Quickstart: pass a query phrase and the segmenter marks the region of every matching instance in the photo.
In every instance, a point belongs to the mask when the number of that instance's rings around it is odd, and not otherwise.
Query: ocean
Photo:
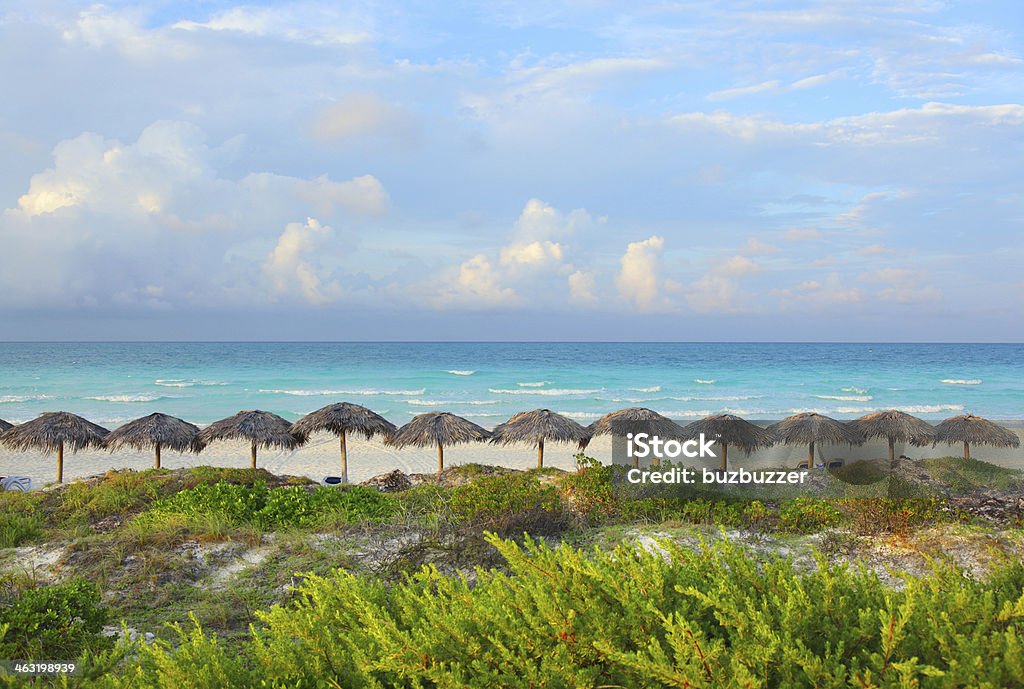
[[[46,411],[67,410],[109,427],[158,410],[202,425],[244,409],[265,409],[292,420],[336,400],[366,405],[400,425],[422,411],[449,410],[490,428],[523,409],[548,408],[587,423],[612,410],[644,405],[683,422],[722,411],[753,419],[775,419],[809,409],[846,420],[879,409],[898,408],[932,421],[967,412],[1004,420],[1024,419],[1024,344],[580,343],[0,343],[0,418],[18,424]]]

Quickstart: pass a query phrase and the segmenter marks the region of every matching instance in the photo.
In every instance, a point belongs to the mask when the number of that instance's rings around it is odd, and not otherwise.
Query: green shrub
[[[520,688],[535,687],[859,687],[940,689],[969,686],[1006,687],[1024,685],[1024,649],[1019,642],[1024,611],[1024,565],[1015,564],[982,582],[950,566],[937,566],[931,574],[893,590],[868,571],[848,569],[819,558],[812,572],[781,558],[758,559],[742,547],[725,541],[695,551],[664,542],[658,554],[625,545],[610,553],[585,553],[567,546],[554,549],[528,541],[524,546],[492,538],[491,542],[508,561],[508,573],[478,570],[474,583],[427,568],[393,587],[343,571],[308,578],[292,603],[257,614],[261,621],[244,655],[229,652],[199,629],[182,635],[176,650],[167,644],[140,649],[139,660],[104,686],[141,688],[183,686]]]
[[[504,475],[486,476],[456,487],[451,490],[448,506],[455,520],[470,522],[504,517],[510,514],[531,512],[536,510],[553,512],[561,509],[561,499],[557,488],[549,484],[540,484],[535,477],[527,473],[514,473]]]
[[[107,610],[100,605],[100,592],[94,584],[78,580],[65,584],[23,589],[0,605],[0,629],[6,627],[6,633],[0,637],[0,658],[15,659],[73,659],[88,648],[99,648],[106,644],[97,636],[108,617]]]
[[[914,528],[963,519],[960,515],[948,511],[946,501],[938,498],[870,498],[868,499],[849,499],[840,501],[841,508],[855,530],[863,534],[892,533],[898,535],[906,535]]]
[[[311,490],[303,486],[269,488],[261,480],[251,486],[220,481],[212,484],[200,484],[157,502],[151,511],[152,518],[173,514],[183,515],[193,527],[201,527],[214,520],[219,524],[234,526],[252,526],[258,528],[303,527],[316,527],[330,520],[352,523],[363,521],[380,521],[392,514],[395,508],[393,499],[375,489],[356,486],[345,489],[318,487]]]
[[[795,532],[808,533],[819,531],[825,528],[836,526],[841,522],[841,513],[832,501],[803,496],[781,503],[778,512],[778,523],[782,529]]]

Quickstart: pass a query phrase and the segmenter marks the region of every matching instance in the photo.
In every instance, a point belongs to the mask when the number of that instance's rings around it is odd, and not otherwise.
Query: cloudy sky
[[[546,339],[1024,341],[1024,13],[1018,1],[862,0],[823,2],[505,2],[397,3],[161,1],[90,3],[8,0],[0,9],[0,339]]]

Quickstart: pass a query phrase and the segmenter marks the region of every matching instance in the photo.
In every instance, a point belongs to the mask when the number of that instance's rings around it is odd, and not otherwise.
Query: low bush
[[[368,521],[382,521],[395,511],[394,499],[374,489],[356,486],[345,489],[318,487],[312,489],[302,486],[271,488],[259,480],[252,486],[221,481],[213,484],[200,484],[157,502],[147,517],[156,518],[171,514],[182,514],[191,526],[203,527],[213,520],[227,526],[250,526],[266,529],[285,527],[314,528],[329,521],[349,523]]]
[[[778,513],[778,524],[780,528],[791,532],[806,533],[816,532],[826,528],[837,526],[842,520],[842,514],[833,501],[826,500],[809,497],[800,497],[780,503]]]
[[[95,650],[109,645],[98,635],[108,618],[108,611],[100,605],[100,594],[96,585],[80,580],[64,584],[26,588],[3,600],[0,606],[0,630],[6,630],[0,637],[0,658],[13,659],[75,659],[87,649]]]
[[[478,571],[474,580],[443,575],[429,567],[393,586],[340,571],[326,577],[312,576],[300,587],[296,601],[257,614],[261,621],[244,653],[231,652],[199,628],[181,632],[177,645],[139,646],[137,662],[101,683],[105,688],[208,687],[539,687],[858,687],[938,689],[969,686],[1007,687],[1024,685],[1024,651],[1019,641],[1024,613],[1024,565],[1016,564],[983,581],[945,565],[920,579],[907,577],[902,589],[893,590],[868,571],[844,568],[820,558],[811,572],[784,558],[758,559],[741,547],[724,541],[695,551],[664,542],[657,553],[625,545],[610,553],[585,553],[567,546],[553,548],[527,541],[526,545],[490,538],[507,562],[508,572]]]

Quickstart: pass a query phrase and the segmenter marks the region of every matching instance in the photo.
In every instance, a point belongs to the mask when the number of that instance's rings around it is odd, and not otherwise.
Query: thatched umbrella
[[[343,402],[329,405],[307,415],[295,423],[292,428],[293,431],[307,436],[319,431],[327,431],[339,436],[341,459],[342,481],[348,483],[347,450],[347,432],[358,432],[369,439],[375,435],[381,435],[387,438],[396,433],[396,426],[378,414],[362,406],[350,403]]]
[[[910,442],[915,445],[924,445],[934,441],[936,432],[933,426],[918,418],[898,410],[887,410],[866,415],[854,420],[851,425],[866,438],[887,438],[890,467],[895,463],[895,442]]]
[[[838,444],[843,443],[851,445],[864,443],[864,437],[854,428],[849,425],[826,416],[811,412],[805,412],[792,415],[781,421],[769,426],[768,430],[776,435],[779,442],[788,445],[808,445],[808,469],[813,469],[815,465],[814,453],[816,444],[821,443]]]
[[[198,453],[204,446],[198,439],[199,427],[178,418],[159,413],[154,413],[125,424],[110,433],[104,441],[104,446],[111,451],[125,447],[142,450],[152,447],[154,451],[154,468],[161,469],[161,449],[166,448],[180,452],[188,451]]]
[[[283,418],[270,412],[252,410],[242,411],[231,417],[213,423],[200,431],[197,440],[205,446],[215,440],[245,439],[251,442],[251,468],[256,469],[257,448],[277,447],[291,450],[306,442],[306,435],[293,433],[291,424]]]
[[[556,442],[584,444],[591,438],[586,428],[571,419],[546,409],[538,409],[532,411],[516,413],[507,421],[495,427],[492,435],[491,442],[505,445],[517,442],[526,442],[534,445],[537,449],[537,468],[543,467],[543,459],[545,440],[551,440]]]
[[[0,434],[14,427],[14,425],[0,418]]]
[[[952,417],[945,420],[936,426],[936,435],[934,439],[938,442],[956,443],[963,442],[964,459],[970,459],[970,444],[982,444],[997,447],[1020,447],[1020,441],[1016,433],[981,417],[968,414]]]
[[[417,416],[396,431],[394,435],[385,440],[386,444],[400,448],[410,445],[423,446],[437,445],[438,473],[444,469],[443,447],[457,444],[487,440],[491,435],[489,431],[459,416],[446,412],[428,412]]]
[[[728,447],[732,445],[741,449],[747,454],[757,449],[773,446],[777,441],[775,435],[771,432],[734,415],[728,414],[720,414],[707,417],[689,424],[682,429],[687,438],[698,438],[702,433],[705,437],[716,438],[721,449],[721,470],[727,469],[727,459]]]
[[[610,434],[624,436],[629,433],[645,432],[666,439],[679,439],[684,437],[682,426],[668,418],[650,409],[637,407],[620,410],[607,414],[589,425],[587,430],[591,438],[598,435]],[[639,458],[633,457],[633,466],[638,466]],[[581,443],[581,450],[587,443]]]
[[[57,483],[63,483],[63,461],[65,447],[70,448],[73,453],[81,449],[100,446],[110,431],[81,417],[67,412],[46,412],[33,420],[9,429],[0,434],[0,443],[9,448],[21,451],[36,449],[57,453]]]

